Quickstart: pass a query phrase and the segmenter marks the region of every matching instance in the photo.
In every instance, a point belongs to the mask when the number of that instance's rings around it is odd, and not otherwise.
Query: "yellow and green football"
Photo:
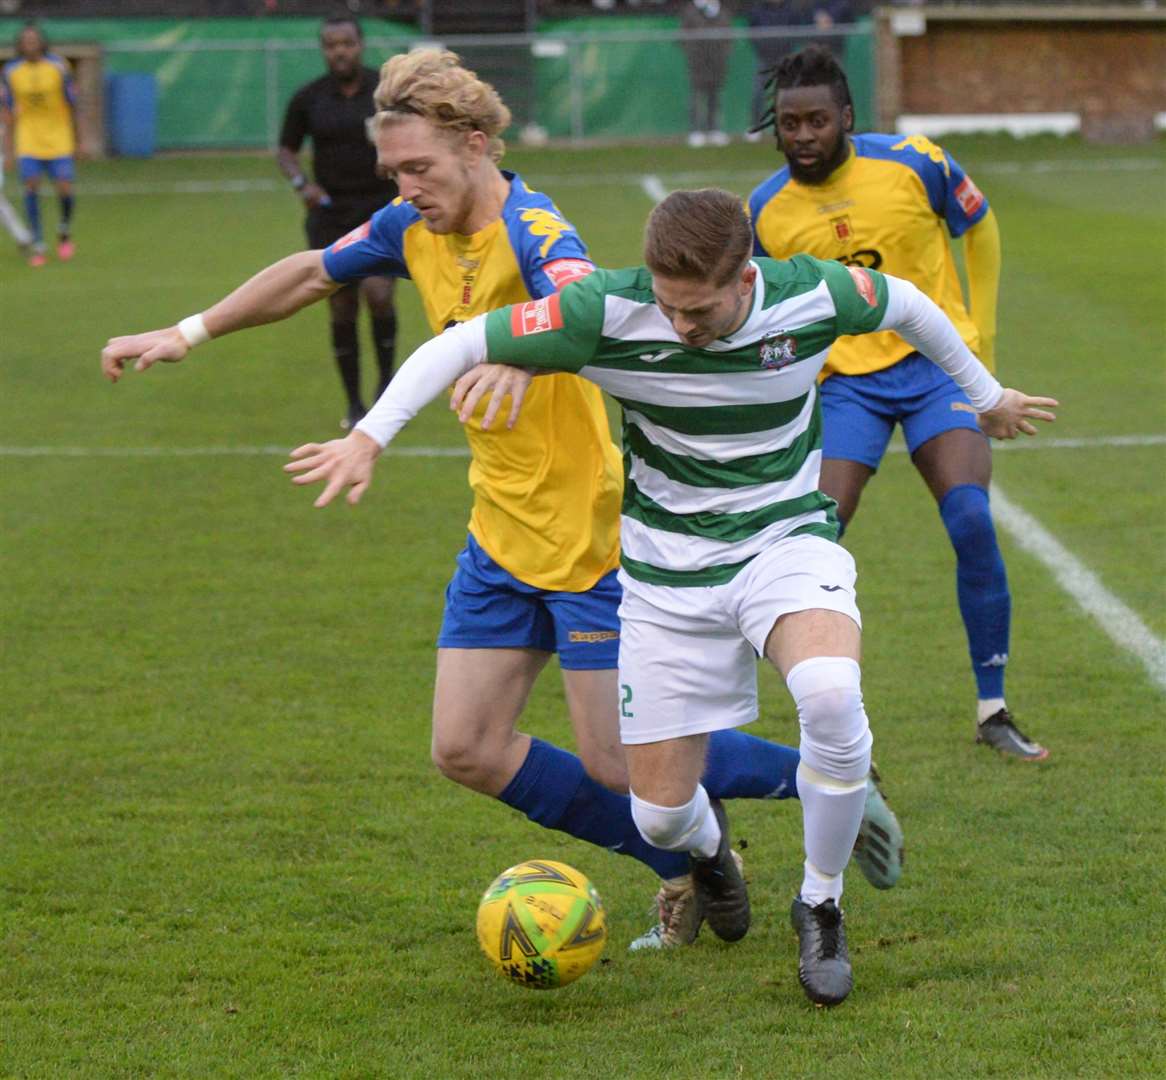
[[[535,989],[552,989],[567,985],[586,973],[601,955],[607,936],[605,911],[598,894],[586,876],[564,863],[547,860],[528,860],[503,871],[486,890],[478,907],[476,930],[481,948],[499,973],[520,985]]]

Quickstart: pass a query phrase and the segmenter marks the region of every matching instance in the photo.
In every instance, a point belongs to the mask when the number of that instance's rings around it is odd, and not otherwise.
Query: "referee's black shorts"
[[[337,198],[329,206],[318,206],[309,210],[305,222],[305,227],[309,249],[323,249],[366,221],[389,201],[383,193],[365,197],[353,196]]]

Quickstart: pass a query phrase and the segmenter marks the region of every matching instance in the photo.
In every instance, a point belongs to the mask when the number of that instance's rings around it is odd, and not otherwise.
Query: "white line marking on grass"
[[[1135,172],[1156,170],[1163,167],[1164,161],[1150,158],[1131,158],[1127,159],[1098,160],[1085,159],[1058,161],[1054,160],[1023,162],[986,162],[976,166],[975,171],[1002,174],[1031,173],[1040,174],[1062,172]]]
[[[668,190],[657,175],[651,174],[646,174],[640,178],[640,186],[649,199],[656,203],[662,201],[668,194]]]
[[[132,447],[92,447],[0,446],[0,457],[72,457],[85,458],[96,457],[119,458],[169,458],[275,456],[288,456],[291,447],[285,446]],[[425,458],[466,458],[470,456],[468,447],[419,447],[392,447],[386,453],[393,456]]]
[[[85,196],[130,196],[192,194],[204,194],[213,195],[238,193],[269,192],[286,188],[286,183],[263,179],[241,179],[237,180],[179,180],[168,182],[113,182],[84,184]]]
[[[1019,546],[1035,557],[1051,572],[1058,583],[1086,612],[1096,620],[1115,643],[1133,654],[1141,661],[1154,683],[1161,689],[1166,690],[1166,643],[1156,637],[1136,613],[1106,589],[1097,576],[1074,556],[1032,516],[1013,503],[997,485],[993,483],[991,490],[993,516]]]
[[[266,456],[287,454],[290,446],[252,446],[144,447],[18,446],[0,446],[0,457],[140,457],[147,458],[237,456]],[[1091,449],[1113,447],[1142,447],[1166,444],[1166,434],[1145,434],[1141,435],[1087,437],[1053,439],[1047,438],[993,443],[994,450],[1028,450]],[[405,457],[437,458],[470,456],[468,447],[391,447],[387,453]],[[898,442],[889,447],[890,452],[906,453],[906,446]]]
[[[772,165],[751,169],[718,170],[714,169],[676,171],[646,176],[638,173],[562,174],[528,174],[541,186],[554,190],[565,187],[592,187],[603,183],[641,187],[650,198],[659,202],[667,193],[669,184],[678,187],[693,184],[744,182],[754,184],[781,165],[781,158],[775,155]],[[286,189],[286,182],[274,179],[181,180],[149,182],[127,181],[84,182],[83,191],[86,196],[131,196],[193,194],[214,195],[278,191]],[[988,161],[974,166],[975,173],[1020,174],[1026,173],[1041,174],[1061,172],[1136,172],[1157,170],[1166,166],[1166,162],[1153,158],[1040,160],[1028,162]],[[658,195],[644,186],[650,180],[661,185]]]
[[[1116,447],[1140,447],[1161,445],[1166,444],[1166,434],[1148,434],[1143,435],[1051,438],[1042,437],[1021,439],[1006,441],[992,441],[992,453],[1003,451],[1032,451],[1062,449],[1090,449]],[[887,449],[895,453],[906,453],[908,448],[902,443],[894,443]]]
[[[1050,570],[1059,584],[1088,614],[1095,618],[1115,643],[1136,655],[1157,685],[1166,691],[1166,645],[1151,632],[1140,617],[1103,586],[1098,578],[1025,511],[1014,505],[997,484],[991,485],[994,517],[1016,542]],[[138,458],[147,459],[217,457],[284,457],[290,452],[288,446],[149,447],[0,446],[0,457],[37,458]],[[998,448],[1067,449],[1163,445],[1166,435],[1133,435],[1089,438],[1042,439],[1038,442],[997,444]],[[388,453],[394,456],[422,458],[468,459],[469,447],[391,447]],[[900,444],[890,449],[902,453],[907,449]]]

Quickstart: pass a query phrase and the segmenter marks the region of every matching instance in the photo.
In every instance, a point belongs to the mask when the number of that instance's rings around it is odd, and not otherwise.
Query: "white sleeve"
[[[1002,386],[970,350],[944,312],[912,283],[889,275],[884,275],[888,290],[888,304],[879,330],[893,330],[947,373],[967,395],[977,412],[989,411],[998,404],[1003,393]]]
[[[486,359],[485,315],[450,328],[422,345],[405,361],[381,396],[355,428],[384,448],[417,413],[463,374]]]

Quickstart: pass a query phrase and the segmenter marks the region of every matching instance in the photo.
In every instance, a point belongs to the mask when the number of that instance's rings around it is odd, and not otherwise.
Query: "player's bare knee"
[[[493,771],[489,757],[482,743],[456,736],[440,736],[435,734],[431,748],[431,759],[441,774],[454,782],[475,790],[484,790]]]

